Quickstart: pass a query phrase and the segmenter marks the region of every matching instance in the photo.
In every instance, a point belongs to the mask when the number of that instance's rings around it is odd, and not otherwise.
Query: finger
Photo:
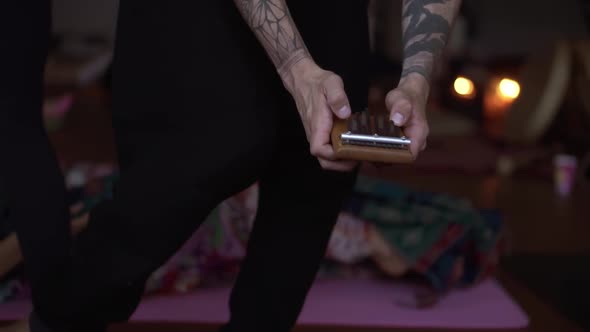
[[[353,170],[358,164],[358,162],[352,161],[334,161],[317,158],[321,166],[324,170],[327,170],[343,172],[349,172]]]
[[[423,150],[422,147],[424,146],[425,142],[425,138],[421,136],[417,137],[419,138],[412,138],[412,141],[410,147],[411,152],[414,157],[417,157],[419,153]]]
[[[311,154],[316,157],[319,161],[322,168],[327,170],[347,172],[353,170],[358,163],[359,162],[351,161],[336,160],[335,153],[331,144],[320,144],[315,141],[311,144],[310,149]],[[319,137],[316,134],[315,137]]]
[[[428,126],[424,124],[417,124],[405,129],[406,136],[410,138],[411,142],[410,146],[410,150],[415,158],[426,144],[426,140],[428,133]]]
[[[387,107],[390,112],[390,118],[396,126],[402,126],[406,124],[412,113],[412,108],[413,108],[411,100],[404,94],[398,91],[394,90],[387,94],[386,103]]]
[[[311,120],[311,127],[310,150],[313,156],[324,158],[322,159],[334,160],[335,158],[333,148],[331,144],[331,134],[333,123],[333,116],[325,100],[319,100],[316,104],[316,109]]]
[[[343,83],[340,77],[336,75],[331,75],[324,83],[324,91],[328,105],[330,109],[337,117],[341,119],[345,119],[349,117],[351,113],[351,110],[348,98],[344,89]]]
[[[351,171],[359,163],[355,161],[336,160],[335,153],[331,145],[327,144],[323,145],[312,145],[310,149],[311,150],[311,154],[317,158],[323,168],[327,170],[342,171]]]
[[[318,158],[324,159],[327,160],[334,161],[336,160],[334,151],[331,145],[325,144],[314,144],[312,143],[310,147],[310,151],[312,155]]]

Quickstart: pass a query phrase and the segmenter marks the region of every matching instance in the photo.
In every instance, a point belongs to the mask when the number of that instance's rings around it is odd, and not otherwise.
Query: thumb
[[[328,105],[330,109],[338,118],[343,119],[348,118],[351,114],[351,108],[347,96],[345,92],[344,87],[342,80],[338,75],[332,75],[324,81],[324,91],[327,101]]]
[[[396,126],[404,126],[412,114],[413,107],[411,102],[409,98],[405,95],[397,90],[393,90],[387,95],[386,100],[386,104],[390,112],[390,117]]]

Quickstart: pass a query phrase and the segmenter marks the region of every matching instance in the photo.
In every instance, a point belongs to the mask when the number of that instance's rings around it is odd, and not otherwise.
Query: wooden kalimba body
[[[398,127],[389,119],[389,115],[385,113],[372,113],[366,110],[361,112],[355,113],[347,120],[335,119],[334,125],[331,134],[332,145],[338,159],[364,161],[384,163],[410,163],[414,161],[414,158],[409,150],[410,140],[404,136],[402,130]]]

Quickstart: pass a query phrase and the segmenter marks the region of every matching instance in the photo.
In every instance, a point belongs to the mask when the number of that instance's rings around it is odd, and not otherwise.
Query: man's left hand
[[[426,142],[429,132],[429,128],[425,114],[425,110],[429,92],[429,84],[425,78],[421,75],[416,73],[411,73],[401,79],[398,87],[390,91],[386,97],[386,104],[387,108],[390,113],[390,118],[396,126],[402,127],[405,136],[411,140],[410,150],[414,158],[417,158],[418,154],[426,148]]]

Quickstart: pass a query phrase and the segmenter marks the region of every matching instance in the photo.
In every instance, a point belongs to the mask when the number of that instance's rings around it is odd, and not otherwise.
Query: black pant
[[[75,242],[69,302],[60,315],[40,317],[56,331],[100,331],[110,322],[127,319],[138,304],[146,278],[179,248],[220,201],[260,180],[259,209],[249,243],[246,258],[231,297],[231,319],[224,331],[288,331],[294,324],[319,265],[343,199],[353,186],[354,174],[323,171],[315,158],[311,156],[302,125],[293,103],[264,52],[243,21],[231,0],[201,1],[168,1],[124,0],[120,6],[113,78],[114,100],[113,120],[121,170],[121,176],[112,200],[104,203],[92,213],[88,229]],[[368,49],[366,1],[327,1],[297,0],[290,3],[291,10],[317,63],[343,76],[353,108],[366,106]]]
[[[0,14],[0,197],[7,205],[2,217],[17,233],[26,263],[26,269],[33,292],[34,304],[43,315],[54,315],[52,309],[60,306],[65,279],[64,270],[69,263],[70,242],[65,190],[61,173],[45,131],[42,122],[43,71],[49,41],[50,1],[10,0],[2,3]]]

